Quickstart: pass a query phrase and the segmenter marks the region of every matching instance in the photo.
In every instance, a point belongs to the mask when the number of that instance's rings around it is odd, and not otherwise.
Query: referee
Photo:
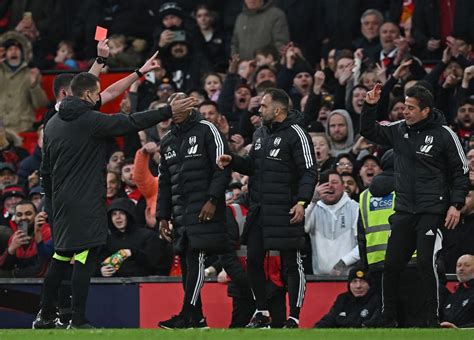
[[[417,250],[417,267],[424,294],[421,301],[425,302],[422,327],[439,327],[438,310],[438,281],[435,262],[437,252],[441,247],[441,228],[454,229],[458,223],[468,189],[468,164],[457,136],[446,124],[443,114],[433,107],[433,96],[426,88],[416,85],[406,91],[404,119],[385,126],[376,122],[376,112],[382,86],[378,83],[372,91],[368,91],[361,115],[361,135],[376,143],[393,147],[395,158],[395,213],[390,217],[391,233],[388,241],[382,282],[383,292],[383,314],[379,321],[365,325],[369,327],[396,327],[397,296],[400,274],[412,256],[413,252]]]

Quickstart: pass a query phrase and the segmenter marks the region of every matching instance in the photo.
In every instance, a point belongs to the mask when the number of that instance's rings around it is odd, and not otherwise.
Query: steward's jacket
[[[302,117],[300,113],[295,111],[290,111],[287,118],[282,123],[273,123],[270,127],[264,126],[256,130],[252,147],[248,155],[244,157],[233,155],[231,166],[236,171],[249,176],[250,203],[248,216],[242,240],[245,245],[248,231],[253,224],[263,228],[264,249],[269,250],[295,250],[304,248],[305,242],[304,220],[298,224],[290,224],[290,209],[301,200],[309,204],[312,198],[317,179],[317,175],[313,144],[307,132],[301,127]]]
[[[203,120],[197,111],[192,111],[190,118],[180,125],[173,124],[170,132],[163,137],[160,147],[161,156],[159,170],[159,191],[157,209],[157,219],[173,220],[173,236],[175,252],[181,253],[188,245],[194,250],[212,251],[219,252],[229,248],[228,237],[225,225],[226,217],[225,192],[230,180],[230,169],[220,170],[217,165],[217,159],[220,155],[229,153],[227,142],[213,124]],[[211,196],[217,200],[215,215],[211,221],[199,222],[199,215],[202,208]]]
[[[413,125],[407,125],[404,119],[387,125],[382,125],[376,122],[376,112],[377,106],[364,103],[361,115],[361,135],[373,142],[384,145],[393,147],[395,156],[395,190],[396,194],[395,211],[417,214],[418,213],[445,214],[448,207],[458,203],[463,205],[468,191],[468,164],[459,140],[455,133],[448,127],[442,114],[438,109],[432,109],[427,118]]]

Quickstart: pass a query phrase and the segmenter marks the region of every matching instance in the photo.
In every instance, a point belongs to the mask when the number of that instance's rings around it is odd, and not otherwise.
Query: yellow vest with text
[[[369,266],[380,263],[384,261],[390,232],[390,228],[389,217],[394,213],[395,199],[395,191],[383,197],[373,197],[367,188],[361,195],[359,204],[360,208],[360,214],[365,232],[366,238],[367,260]],[[416,258],[416,251],[411,259]]]

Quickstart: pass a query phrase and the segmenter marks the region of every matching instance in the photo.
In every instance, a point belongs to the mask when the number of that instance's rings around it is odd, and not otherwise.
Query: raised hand
[[[160,68],[160,64],[158,60],[156,59],[159,53],[159,51],[156,51],[153,56],[148,59],[145,63],[139,70],[141,73],[145,74],[153,70],[156,70]]]
[[[108,39],[104,39],[104,40],[99,41],[97,45],[97,54],[99,57],[108,58],[110,53],[110,49],[108,45]]]
[[[382,85],[379,83],[377,83],[372,90],[367,92],[365,101],[369,104],[373,105],[377,104],[380,99],[380,94],[382,89]]]

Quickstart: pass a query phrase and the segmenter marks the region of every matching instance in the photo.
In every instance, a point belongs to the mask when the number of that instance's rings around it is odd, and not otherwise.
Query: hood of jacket
[[[33,56],[33,51],[31,42],[23,35],[21,33],[14,31],[9,31],[7,32],[6,32],[2,35],[0,35],[0,46],[2,46],[7,40],[12,39],[17,41],[21,44],[22,48],[22,50],[23,62],[27,64],[32,60]]]
[[[59,117],[63,120],[68,121],[72,121],[78,118],[85,113],[89,111],[93,111],[93,106],[91,103],[74,96],[69,96],[62,100],[58,112]]]
[[[260,9],[256,10],[250,10],[244,3],[243,10],[242,12],[249,16],[254,16],[259,14],[260,13],[265,11],[273,5],[273,0],[264,0],[263,6]]]
[[[114,226],[111,220],[112,212],[118,210],[125,212],[127,216],[127,225],[124,232],[129,232],[135,228],[135,204],[129,199],[124,197],[122,198],[118,198],[114,199],[107,209],[108,220],[108,224],[109,228],[112,232],[119,232]]]
[[[348,111],[343,109],[336,109],[331,112],[328,116],[325,128],[326,128],[326,133],[328,136],[331,144],[331,148],[333,156],[337,156],[340,152],[349,152],[349,151],[354,143],[354,130],[352,120]],[[332,140],[329,134],[329,123],[330,119],[334,114],[338,114],[342,115],[345,119],[347,126],[347,138],[343,146],[336,146]]]

